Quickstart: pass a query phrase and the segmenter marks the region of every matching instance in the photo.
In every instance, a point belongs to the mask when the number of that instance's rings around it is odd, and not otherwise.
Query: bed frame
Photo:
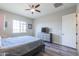
[[[42,51],[43,53],[45,50],[45,45],[41,45],[31,51],[21,56],[34,56],[38,53]]]

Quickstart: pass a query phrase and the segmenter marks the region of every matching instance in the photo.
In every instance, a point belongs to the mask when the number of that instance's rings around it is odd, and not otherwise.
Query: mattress
[[[16,56],[22,55],[29,52],[30,51],[34,49],[43,44],[42,40],[39,39],[31,36],[21,36],[23,37],[18,37],[10,38],[2,39],[1,42],[0,46],[1,44],[0,49],[0,55],[18,55]]]

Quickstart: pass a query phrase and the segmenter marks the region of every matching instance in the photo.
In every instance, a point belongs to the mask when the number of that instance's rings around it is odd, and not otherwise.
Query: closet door
[[[73,14],[69,14],[64,16],[62,16],[62,45],[74,48],[76,48],[76,14],[74,12]]]
[[[2,35],[4,28],[4,16],[2,15],[0,15],[0,37]]]
[[[77,34],[78,32],[77,39],[77,50],[78,54],[77,52],[78,56],[79,56],[79,13],[77,13],[77,25],[78,23],[77,30]]]

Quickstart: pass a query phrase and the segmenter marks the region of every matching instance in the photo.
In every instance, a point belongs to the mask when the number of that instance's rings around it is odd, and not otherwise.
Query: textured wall
[[[12,20],[21,20],[27,22],[27,24],[32,24],[33,20],[32,22],[32,19],[24,17],[24,16],[19,15],[12,13],[6,11],[0,10],[0,15],[3,15],[4,17],[4,21],[7,21],[8,25],[6,29],[5,27],[5,30],[2,30],[2,32],[0,34],[2,37],[10,37],[17,36],[28,35],[32,35],[32,29],[27,29],[27,32],[25,33],[15,33],[17,34],[12,33]],[[1,28],[4,29],[4,26]],[[0,23],[2,24],[2,22]],[[1,25],[1,26],[2,26],[3,25]]]
[[[63,10],[59,11],[55,13],[50,14],[45,16],[40,17],[40,18],[35,19],[33,25],[34,23],[35,33],[33,34],[37,35],[40,31],[41,33],[41,28],[43,27],[47,27],[51,30],[50,31],[53,35],[53,42],[59,44],[61,44],[62,36],[61,37],[62,33],[62,16],[68,14],[76,12],[76,7],[74,5],[73,7]]]

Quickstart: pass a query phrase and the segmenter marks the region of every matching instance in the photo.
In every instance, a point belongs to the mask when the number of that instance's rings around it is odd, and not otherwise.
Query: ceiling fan
[[[26,9],[24,10],[29,10],[33,13],[32,14],[35,12],[40,12],[40,10],[36,9],[41,5],[39,4],[36,5],[32,4],[34,5],[29,5],[30,9]]]

